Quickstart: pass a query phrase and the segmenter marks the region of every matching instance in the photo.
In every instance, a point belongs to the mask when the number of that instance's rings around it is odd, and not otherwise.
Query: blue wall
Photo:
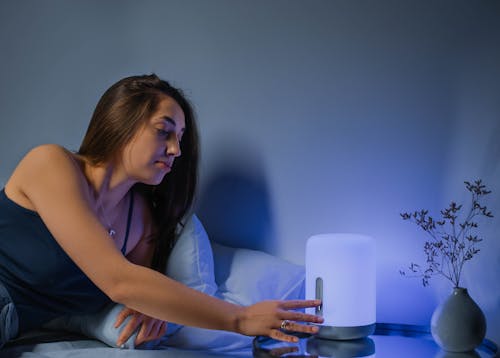
[[[297,263],[303,263],[305,242],[312,234],[327,232],[360,232],[376,237],[378,248],[378,321],[427,324],[434,308],[451,290],[450,283],[436,278],[429,288],[422,288],[419,280],[404,279],[397,272],[411,261],[423,261],[423,234],[398,216],[400,211],[427,208],[436,213],[451,200],[466,200],[462,181],[482,177],[494,192],[487,203],[497,216],[484,226],[482,252],[466,266],[462,283],[485,311],[488,321],[488,336],[500,342],[500,280],[495,276],[500,267],[500,195],[500,4],[496,1],[228,1],[43,1],[9,0],[0,3],[0,184],[6,181],[15,164],[30,147],[40,143],[53,142],[77,149],[97,99],[107,87],[122,76],[154,72],[186,90],[196,106],[202,137],[202,166],[198,211],[212,237],[227,244],[265,250]]]

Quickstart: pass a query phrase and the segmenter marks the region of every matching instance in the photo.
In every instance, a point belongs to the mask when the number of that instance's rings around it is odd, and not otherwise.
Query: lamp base
[[[375,344],[373,340],[369,338],[365,338],[349,340],[348,341],[330,340],[314,338],[307,340],[307,353],[323,357],[361,357],[372,356],[375,352]]]
[[[374,323],[372,324],[363,326],[345,327],[327,326],[323,325],[319,325],[319,331],[315,336],[318,338],[333,340],[349,340],[363,338],[369,336],[375,332],[376,324]]]

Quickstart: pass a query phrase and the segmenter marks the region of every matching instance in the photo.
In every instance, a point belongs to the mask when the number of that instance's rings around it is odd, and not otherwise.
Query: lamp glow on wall
[[[317,308],[307,308],[306,312],[323,316],[324,322],[317,335],[319,338],[346,340],[365,337],[374,333],[376,318],[376,276],[375,243],[372,237],[356,234],[323,234],[310,237],[306,245],[306,299],[313,299],[318,298],[322,299],[322,305]]]

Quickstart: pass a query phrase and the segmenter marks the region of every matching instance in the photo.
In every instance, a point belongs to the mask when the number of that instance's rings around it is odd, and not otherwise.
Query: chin
[[[161,183],[165,177],[171,170],[159,170],[155,168],[153,169],[155,170],[149,170],[147,171],[145,170],[139,173],[142,175],[137,175],[136,180],[137,178],[137,181],[147,185],[153,185],[153,186],[157,185]]]
[[[139,180],[144,184],[154,186],[159,185],[162,181],[164,177],[164,176],[160,177],[150,178]]]
[[[143,183],[150,185],[159,185],[163,180],[168,173],[161,173],[163,174],[158,174],[143,180]]]

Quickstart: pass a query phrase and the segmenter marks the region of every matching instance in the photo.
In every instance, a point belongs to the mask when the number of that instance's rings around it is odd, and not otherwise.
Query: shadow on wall
[[[500,137],[500,120],[497,120],[497,124],[490,134],[490,137],[486,147],[486,155],[483,162],[482,173],[485,173],[486,176],[493,176],[500,168],[500,141],[498,140]]]
[[[262,174],[258,175],[254,172],[250,173],[242,166],[247,166],[246,158],[240,158],[238,164],[229,162],[219,164],[203,187],[199,197],[197,212],[212,240],[221,244],[232,247],[237,247],[264,251],[270,253],[274,252],[274,226],[271,212],[269,191],[266,180]]]
[[[477,261],[473,262],[474,266],[468,268],[464,276],[471,290],[475,295],[474,299],[479,303],[487,319],[487,338],[494,340],[498,345],[500,342],[500,317],[499,313],[500,303],[500,283],[498,279],[498,270],[500,267],[500,246],[499,242],[500,236],[500,187],[499,183],[500,173],[500,133],[500,122],[497,120],[494,128],[489,136],[489,140],[486,147],[484,159],[480,173],[481,178],[485,178],[485,183],[492,192],[486,202],[488,209],[493,213],[494,217],[491,221],[485,222],[485,226],[481,230],[482,235],[487,242],[480,243],[483,245]]]

